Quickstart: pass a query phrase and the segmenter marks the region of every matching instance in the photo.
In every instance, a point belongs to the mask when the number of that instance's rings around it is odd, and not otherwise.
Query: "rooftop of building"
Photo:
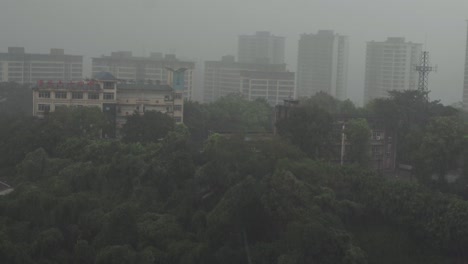
[[[256,31],[255,34],[251,35],[244,34],[239,36],[239,37],[246,38],[278,38],[285,39],[285,37],[280,36],[276,36],[272,34],[268,31]]]
[[[72,82],[60,82],[62,81],[57,82],[49,81],[45,82],[41,80],[41,81],[36,82],[38,83],[31,88],[34,90],[70,90],[81,91],[85,90],[96,91],[101,90],[101,88],[98,84],[98,83],[92,80],[88,81]]]
[[[158,52],[154,52],[150,53],[150,56],[146,57],[137,56],[133,56],[131,51],[115,51],[117,52],[112,52],[110,56],[103,55],[100,57],[96,57],[92,59],[95,60],[122,60],[133,61],[156,62],[172,62],[191,63],[195,64],[194,63],[193,61],[186,60],[182,60],[178,58],[177,58],[175,54],[165,54]]]
[[[73,55],[65,54],[64,49],[51,48],[49,54],[30,53],[26,53],[25,48],[23,47],[8,47],[8,52],[4,53],[0,53],[0,60],[16,60],[20,59],[25,60],[23,59],[36,60],[53,60],[58,59],[62,60],[66,58],[67,59],[73,59],[74,62],[78,61],[82,62],[83,56],[81,55]]]
[[[117,81],[117,78],[115,76],[108,72],[98,72],[92,77],[96,80],[105,81]]]
[[[410,42],[405,41],[405,38],[403,37],[386,37],[388,38],[384,41],[368,41],[368,43],[379,43],[396,44],[408,44],[421,45],[423,44]]]
[[[121,83],[117,84],[117,90],[131,90],[150,91],[173,91],[173,90],[171,86],[166,84],[152,83],[141,83],[135,82],[137,83]]]

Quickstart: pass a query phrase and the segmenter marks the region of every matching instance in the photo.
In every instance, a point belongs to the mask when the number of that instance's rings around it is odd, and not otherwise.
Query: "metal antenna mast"
[[[419,74],[418,89],[421,91],[428,91],[428,77],[429,73],[435,70],[436,68],[431,66],[429,63],[429,52],[425,51],[423,51],[421,55],[420,64],[415,67],[415,69]]]

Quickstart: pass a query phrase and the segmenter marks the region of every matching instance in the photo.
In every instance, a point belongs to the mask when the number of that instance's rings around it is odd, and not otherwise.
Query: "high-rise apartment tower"
[[[414,67],[419,64],[422,48],[422,44],[406,42],[404,38],[398,37],[389,37],[386,41],[378,42],[372,41],[367,43],[365,77],[364,103],[367,103],[375,98],[388,97],[388,91],[395,90],[413,90],[418,88],[418,73]]]
[[[285,49],[285,38],[283,37],[273,35],[269,32],[264,31],[260,31],[253,35],[240,35],[238,41],[238,62],[243,63],[261,63],[280,64],[284,63]]]
[[[297,82],[297,92],[299,97],[307,96],[311,96],[318,92],[325,92],[341,100],[346,99],[348,63],[348,37],[339,35],[330,30],[321,30],[316,34],[303,34],[299,40],[298,55]]]

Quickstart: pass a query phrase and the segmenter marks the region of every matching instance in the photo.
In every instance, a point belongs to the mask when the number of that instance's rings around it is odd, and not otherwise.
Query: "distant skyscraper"
[[[117,79],[137,82],[146,81],[160,82],[162,84],[166,84],[169,76],[167,67],[176,70],[182,68],[186,69],[184,78],[185,82],[184,99],[190,100],[192,98],[193,84],[193,74],[195,63],[188,61],[182,61],[176,58],[176,56],[171,54],[166,54],[164,57],[162,53],[153,53],[148,57],[140,57],[132,56],[132,53],[128,51],[121,51],[117,52],[112,52],[110,56],[104,56],[92,59],[92,67],[93,75],[100,72],[111,72]]]
[[[244,63],[236,62],[233,56],[225,56],[219,61],[205,61],[204,88],[204,102],[212,102],[221,97],[234,93],[243,94],[249,99],[255,99],[259,97],[267,99],[270,103],[275,104],[279,98],[294,96],[294,73],[287,73],[285,64]]]
[[[318,92],[325,92],[341,100],[346,99],[348,63],[348,37],[339,35],[329,30],[321,30],[316,34],[303,34],[299,40],[297,78],[297,88],[298,96],[311,96]]]
[[[464,80],[463,97],[463,105],[465,110],[468,110],[468,26],[467,28],[467,37],[466,44],[465,63]]]
[[[395,90],[412,90],[417,89],[418,83],[418,74],[415,70],[415,66],[419,64],[422,48],[422,44],[406,42],[404,38],[396,37],[391,37],[383,42],[378,42],[372,41],[367,43],[365,81],[364,100],[365,104],[375,98],[388,97],[388,91]]]
[[[283,37],[272,35],[270,32],[260,31],[253,35],[243,35],[239,36],[238,43],[238,61],[242,63],[261,63],[280,64],[284,63],[285,45],[285,38]]]
[[[78,81],[83,79],[83,57],[76,55],[65,55],[63,49],[51,49],[49,54],[37,54],[25,53],[25,49],[22,47],[8,47],[8,53],[0,53],[0,82],[34,83],[40,80],[47,81]]]

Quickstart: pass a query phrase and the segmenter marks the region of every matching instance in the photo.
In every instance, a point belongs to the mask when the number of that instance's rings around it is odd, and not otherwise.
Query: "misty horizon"
[[[429,74],[430,96],[432,100],[440,99],[445,104],[460,103],[462,96],[466,33],[466,15],[464,11],[468,10],[468,2],[459,0],[442,3],[431,1],[393,1],[388,3],[381,1],[301,1],[288,2],[276,1],[223,2],[207,0],[194,3],[187,1],[157,1],[141,0],[132,2],[103,0],[96,3],[88,0],[79,2],[46,0],[40,2],[6,0],[0,12],[2,38],[0,52],[6,52],[8,47],[15,46],[25,47],[27,53],[47,53],[52,48],[64,48],[65,54],[84,55],[84,78],[91,75],[91,58],[109,54],[113,51],[131,51],[136,56],[148,56],[152,52],[176,54],[177,58],[195,60],[198,76],[204,61],[218,60],[224,55],[237,55],[237,39],[239,35],[253,34],[257,31],[268,31],[277,36],[286,37],[285,60],[290,71],[296,71],[298,42],[300,35],[304,33],[314,33],[320,30],[330,30],[349,37],[349,66],[347,95],[353,101],[361,105],[363,97],[366,41],[383,41],[390,37],[403,37],[410,42],[423,44],[431,57],[431,63],[438,66],[438,72]],[[195,99],[199,99],[202,87],[196,85]]]

